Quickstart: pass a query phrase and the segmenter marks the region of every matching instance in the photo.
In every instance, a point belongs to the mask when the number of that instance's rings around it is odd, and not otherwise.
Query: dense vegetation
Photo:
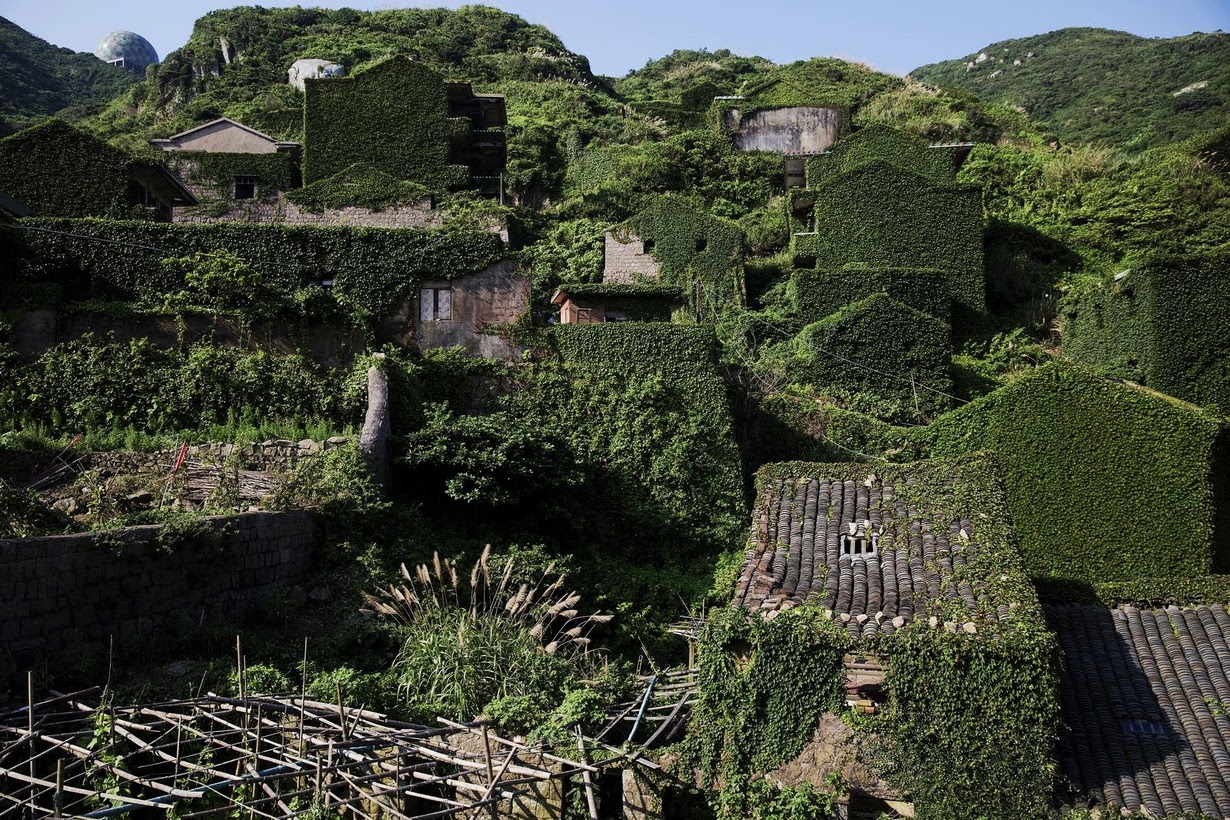
[[[54,206],[56,190],[95,190],[97,201],[61,196],[63,207],[113,219],[38,218],[1,224],[0,307],[174,318],[182,334],[171,348],[95,336],[57,345],[36,361],[20,357],[0,324],[0,463],[47,459],[80,432],[91,442],[148,444],[221,435],[333,434],[360,420],[363,374],[379,323],[402,310],[423,280],[464,276],[508,255],[533,279],[533,311],[513,326],[487,329],[517,343],[523,355],[507,362],[389,347],[379,365],[391,381],[396,463],[390,495],[379,497],[350,449],[295,472],[278,503],[322,504],[323,555],[316,582],[333,598],[310,613],[287,604],[245,638],[271,688],[299,678],[299,634],[321,635],[307,673],[314,698],[346,698],[417,718],[485,712],[507,727],[548,736],[575,721],[599,721],[634,661],[655,669],[682,661],[685,646],[667,627],[680,617],[727,605],[745,539],[753,474],[768,461],[904,462],[990,451],[997,463],[958,467],[972,491],[1003,481],[1003,490],[965,499],[1016,527],[996,534],[993,569],[1021,610],[993,641],[903,629],[890,675],[883,767],[934,816],[1022,817],[1041,812],[1048,787],[1054,651],[1024,573],[1054,596],[1109,601],[1226,600],[1230,549],[1224,274],[1230,227],[1230,138],[1216,66],[1220,34],[1151,42],[1210,83],[1174,97],[1151,89],[1149,110],[1082,121],[1082,99],[1002,97],[988,90],[1015,75],[1071,89],[1052,57],[1086,61],[1136,40],[1089,30],[1048,34],[949,73],[979,79],[978,97],[938,73],[935,87],[826,57],[783,66],[725,51],[677,51],[616,81],[598,78],[548,30],[489,7],[453,10],[230,9],[201,17],[189,42],[81,126],[118,148],[90,156],[99,181],[66,179],[26,197]],[[452,77],[508,99],[506,206],[443,190],[454,182],[443,152],[385,162],[384,144],[327,148],[291,200],[312,211],[344,204],[380,208],[433,197],[454,215],[442,228],[405,230],[117,221],[121,177],[147,140],[226,115],[280,138],[304,139],[304,95],[285,84],[287,66],[300,57],[341,61],[357,83],[404,64],[390,55],[416,56],[409,86]],[[764,621],[726,612],[706,626],[699,725],[691,746],[724,817],[827,812],[830,794],[778,791],[753,775],[802,747],[818,713],[840,702],[837,671],[848,640],[815,611]],[[745,110],[802,103],[838,107],[848,138],[807,165],[807,188],[785,191],[780,156],[735,151],[712,98],[738,94]],[[545,658],[530,618],[510,621],[474,603],[478,576],[532,585],[563,571],[591,609],[595,658]],[[358,329],[354,365],[329,371],[301,351],[236,352],[190,342],[184,319],[288,322],[301,341],[310,327]],[[150,659],[192,658],[216,677],[235,635],[221,631],[155,647],[120,647],[119,671],[167,692],[186,683],[148,669]],[[381,621],[359,615],[360,592],[388,586],[400,565],[432,564],[441,597]],[[578,296],[628,299],[628,324],[543,328],[548,298],[559,285]],[[622,286],[601,282],[605,232],[651,245],[663,281]],[[52,531],[67,524],[22,493],[0,494],[0,534]],[[1117,100],[1136,92],[1130,70],[1086,82],[1088,92]],[[50,133],[60,150],[87,153],[80,135],[56,123],[18,135],[16,143]],[[275,186],[294,184],[290,167],[273,159],[242,171]],[[197,157],[201,178],[227,180],[240,167]],[[1065,357],[1155,389],[1117,384]],[[83,667],[48,671],[72,682],[98,671]],[[738,655],[750,644],[761,676],[748,674]],[[468,592],[448,572],[476,567]],[[977,142],[959,150],[927,148],[929,142]],[[488,230],[492,221],[510,228],[507,244]]]
[[[1065,143],[1095,143],[1137,151],[1169,144],[1224,125],[1230,100],[1230,36],[1219,32],[1162,39],[1140,37],[1124,32],[1093,28],[1074,28],[994,43],[969,56],[915,68],[909,75],[928,84],[966,89],[986,101],[1020,107],[1032,120]]]

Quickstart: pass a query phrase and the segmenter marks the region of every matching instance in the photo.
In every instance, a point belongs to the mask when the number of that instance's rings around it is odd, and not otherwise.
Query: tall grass
[[[549,566],[534,583],[515,583],[515,558],[507,559],[493,577],[489,544],[474,566],[464,587],[455,566],[435,553],[431,564],[418,565],[413,573],[402,564],[403,583],[378,590],[377,595],[363,594],[368,611],[394,619],[403,631],[401,649],[393,663],[402,696],[415,710],[461,720],[476,717],[491,700],[520,695],[551,702],[562,695],[566,684],[594,670],[589,633],[596,626],[610,621],[609,615],[579,613],[580,594],[564,590],[565,576],[553,576],[554,565]]]

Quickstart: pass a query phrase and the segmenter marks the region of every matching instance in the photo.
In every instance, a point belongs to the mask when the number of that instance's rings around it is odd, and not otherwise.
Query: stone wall
[[[437,228],[443,221],[443,213],[432,209],[431,199],[427,199],[399,207],[391,207],[379,211],[358,207],[326,208],[320,213],[305,210],[294,204],[280,198],[272,201],[252,199],[233,202],[228,210],[220,214],[210,213],[202,208],[174,208],[172,223],[191,223],[239,222],[273,224],[327,226],[337,225],[388,228]],[[203,201],[217,194],[210,187],[188,186]]]
[[[646,281],[657,281],[660,275],[660,271],[658,263],[651,254],[645,251],[643,239],[630,234],[627,241],[622,241],[609,232],[605,236],[605,241],[603,283],[618,283],[629,284]]]
[[[307,512],[253,513],[206,519],[217,535],[206,539],[158,537],[161,526],[132,527],[108,532],[0,540],[0,688],[24,686],[24,672],[71,651],[87,658],[105,652],[111,639],[118,643],[152,638],[168,630],[184,630],[244,617],[264,607],[274,593],[301,581],[311,569],[314,538],[312,519]]]
[[[286,440],[272,440],[244,445],[224,443],[194,445],[187,448],[184,462],[208,465],[223,465],[236,461],[248,469],[271,472],[280,472],[290,469],[300,461],[322,451],[341,446],[349,441],[349,437],[332,437],[322,442],[307,439],[297,442]],[[168,474],[178,457],[179,451],[174,449],[150,452],[113,451],[91,453],[87,457],[90,468],[97,469],[105,475],[138,475],[151,473]]]
[[[825,107],[793,107],[754,111],[744,117],[738,109],[729,109],[723,113],[723,125],[732,132],[735,148],[740,151],[763,151],[780,154],[807,154],[824,152],[836,141],[841,133],[843,117],[841,109]]]

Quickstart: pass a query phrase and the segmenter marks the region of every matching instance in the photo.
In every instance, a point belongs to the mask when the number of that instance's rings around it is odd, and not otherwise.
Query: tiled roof
[[[867,465],[853,465],[841,475],[770,478],[763,483],[755,513],[751,545],[744,564],[733,605],[763,611],[809,604],[833,611],[855,637],[892,633],[914,617],[939,617],[958,626],[974,632],[977,621],[1002,620],[1009,616],[1009,604],[997,605],[970,583],[978,574],[963,571],[979,552],[979,527],[972,522],[987,519],[980,511],[942,512],[955,509],[953,475],[934,470],[912,474],[907,471],[891,480],[875,476]],[[875,554],[862,556],[841,555],[843,535],[875,540]],[[933,605],[943,599],[953,601],[941,609]],[[823,470],[834,465],[810,465]]]
[[[1100,805],[1158,816],[1195,811],[1214,818],[1230,817],[1230,618],[1222,605],[1150,610],[1127,606],[1115,609],[1073,604],[1046,606],[1047,619],[1057,634],[1065,657],[1061,683],[1063,728],[1058,749],[1059,763],[1073,790],[1069,802],[1084,806]]]

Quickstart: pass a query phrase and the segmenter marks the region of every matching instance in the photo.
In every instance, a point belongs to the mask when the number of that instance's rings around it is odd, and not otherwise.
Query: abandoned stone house
[[[987,479],[989,467],[945,461],[882,469],[863,464],[795,463],[767,466],[760,471],[750,547],[744,561],[732,605],[771,619],[787,609],[808,605],[819,609],[850,635],[852,649],[844,656],[844,708],[872,715],[887,705],[886,675],[893,648],[892,635],[908,627],[929,627],[937,633],[955,633],[972,644],[995,634],[1005,624],[1030,611],[1039,616],[1037,600],[1002,600],[978,579],[1020,574],[1003,510],[1002,491]],[[878,778],[869,753],[875,739],[854,731],[838,714],[824,713],[800,755],[766,776],[792,787],[807,783],[822,789],[828,776],[837,774],[851,787],[847,816],[914,815],[909,799]]]
[[[459,346],[472,355],[510,360],[520,348],[499,327],[511,324],[528,312],[530,306],[531,282],[528,276],[516,270],[513,260],[503,260],[480,272],[450,280],[426,280],[420,283],[417,299],[404,305],[401,311],[382,322],[381,335],[406,344],[413,343],[421,349],[443,348]]]
[[[562,285],[553,293],[552,304],[559,306],[559,323],[564,324],[593,324],[609,322],[644,321],[671,321],[673,312],[687,305],[687,300],[680,289],[667,285],[615,282],[610,284],[604,283],[594,285]]]

